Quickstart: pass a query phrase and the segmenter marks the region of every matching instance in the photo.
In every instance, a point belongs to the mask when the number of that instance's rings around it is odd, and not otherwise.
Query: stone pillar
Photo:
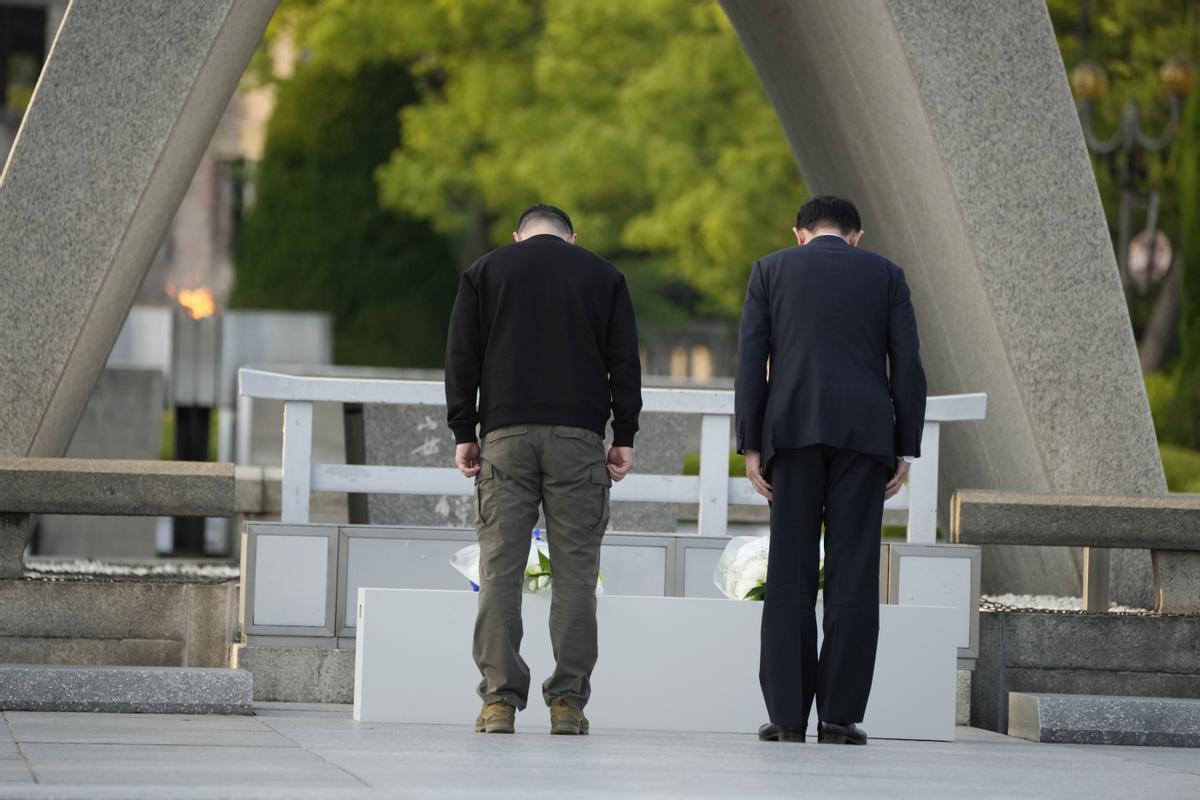
[[[1156,593],[1155,609],[1160,613],[1200,615],[1200,552],[1192,551],[1153,551],[1154,580]]]
[[[278,0],[175,0],[153,3],[110,3],[97,0],[74,0],[67,10],[34,97],[0,179],[0,409],[0,455],[62,456],[146,271]]]
[[[29,515],[0,514],[0,579],[10,579],[23,577],[23,554],[28,543],[31,530],[31,520]]]
[[[906,268],[919,318],[931,393],[988,392],[989,412],[985,422],[944,426],[942,438],[941,525],[947,529],[949,492],[960,487],[1086,494],[1160,494],[1166,486],[1111,241],[1048,13],[1039,1],[938,0],[721,0],[768,92],[811,190],[853,197],[864,214],[863,246],[884,253]],[[1080,591],[1079,565],[1069,551],[1048,548],[991,549],[984,558],[984,589],[1072,594]],[[1113,595],[1125,603],[1151,604],[1151,562],[1146,551],[1116,551],[1112,563]]]

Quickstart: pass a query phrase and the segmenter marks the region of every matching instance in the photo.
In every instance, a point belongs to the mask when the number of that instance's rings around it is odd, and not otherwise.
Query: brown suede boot
[[[480,713],[475,722],[475,731],[483,733],[500,733],[513,734],[516,710],[512,705],[502,702],[484,704]]]
[[[561,698],[554,698],[550,704],[551,730],[551,735],[589,735],[589,722],[581,710],[571,707]]]

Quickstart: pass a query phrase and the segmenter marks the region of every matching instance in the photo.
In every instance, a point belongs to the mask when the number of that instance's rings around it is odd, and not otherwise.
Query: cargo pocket
[[[475,495],[477,518],[477,526],[481,527],[489,524],[494,513],[493,507],[495,503],[494,480],[493,465],[489,462],[481,461],[480,470],[475,479]]]
[[[555,437],[569,439],[576,439],[581,440],[593,446],[603,448],[603,437],[592,431],[587,429],[571,426],[554,426],[552,432]]]
[[[595,522],[589,528],[593,531],[598,531],[602,533],[607,525],[610,515],[610,492],[612,481],[605,464],[592,467],[590,474],[589,491],[598,496],[599,501],[598,505],[599,510],[595,517]]]
[[[528,433],[528,426],[520,425],[512,425],[498,428],[488,432],[484,438],[484,444],[490,444],[505,438],[524,435]]]

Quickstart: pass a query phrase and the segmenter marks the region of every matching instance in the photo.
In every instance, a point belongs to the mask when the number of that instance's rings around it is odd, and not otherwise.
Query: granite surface
[[[62,456],[153,257],[218,122],[276,5],[276,0],[174,0],[168,3],[72,3],[60,28],[0,180],[0,406],[0,455]]]
[[[951,541],[978,544],[1035,544],[1041,540],[1066,545],[1108,547],[1131,547],[1141,543],[1158,549],[1200,552],[1200,495],[1175,495],[1155,497],[1103,497],[1031,494],[966,490],[955,493]]]
[[[1032,741],[1067,744],[1150,746],[1155,747],[1200,747],[1200,699],[1052,694],[1012,692],[1009,696],[1008,735]]]
[[[0,579],[20,578],[23,573],[24,553],[29,541],[31,522],[29,515],[17,514],[0,514]]]
[[[256,702],[273,701],[315,703],[352,703],[354,694],[355,650],[280,647],[234,644],[233,663],[237,669],[254,674],[254,692]]]
[[[956,674],[956,715],[956,726],[965,726],[970,724],[971,672],[967,670],[959,669]]]
[[[690,442],[698,442],[700,419],[698,415],[659,413],[644,413],[639,420],[640,428],[635,440],[635,471],[640,474],[682,475],[684,458]],[[608,531],[677,533],[679,510],[678,504],[617,502],[612,504],[612,510]]]
[[[233,516],[235,497],[235,472],[233,464],[223,463],[51,458],[16,458],[0,456],[0,509],[37,513],[209,516]]]
[[[1177,616],[1009,611],[981,611],[979,656],[972,676],[971,725],[999,732],[1008,731],[1008,697],[1010,692],[1167,697],[1200,699],[1200,616]]]
[[[811,191],[848,195],[858,203],[865,222],[864,247],[883,253],[906,269],[919,321],[931,393],[988,392],[988,420],[944,426],[941,445],[941,527],[947,528],[949,494],[959,488],[1126,495],[1165,493],[1166,487],[1111,242],[1046,6],[1030,2],[911,2],[845,3],[838,0],[722,0],[773,104]],[[1082,582],[1077,557],[1061,548],[989,548],[984,559],[983,585],[986,592],[1076,594]],[[1150,557],[1145,551],[1113,554],[1113,597],[1127,605],[1151,605]]]
[[[138,667],[83,667],[10,665],[0,664],[0,711],[33,711],[189,714],[252,714],[252,678],[249,673],[225,669]]]
[[[445,425],[445,406],[387,405],[365,405],[362,414],[366,464],[452,468],[455,449],[454,437]],[[370,524],[474,528],[476,517],[473,497],[371,494],[367,497]],[[637,462],[635,469],[640,474],[681,474],[688,443],[698,432],[698,418],[692,415],[650,413],[642,415],[635,447]],[[658,503],[614,503],[608,531],[673,532],[677,530],[678,505]]]
[[[1155,550],[1151,553],[1156,587],[1156,609],[1164,613],[1189,614],[1200,614],[1200,552],[1198,547],[1190,547],[1188,552],[1170,549]]]
[[[235,582],[198,582],[144,579],[58,580],[0,580],[0,663],[139,664],[171,666],[227,667],[239,590]]]
[[[445,406],[391,405],[370,404],[363,407],[362,420],[366,463],[374,465],[419,466],[453,469],[455,448],[454,437],[446,425]],[[367,499],[368,518],[371,524],[466,528],[474,528],[476,515],[473,497],[370,494]]]
[[[970,490],[956,492],[952,500],[950,540],[987,545],[1033,545],[1039,542],[1109,548],[1152,546],[1155,608],[1164,613],[1200,613],[1200,496],[1178,494],[1154,497],[1103,497],[1044,495]]]
[[[69,458],[94,459],[157,459],[161,457],[165,384],[161,370],[105,368],[97,381],[66,453]],[[78,515],[43,515],[38,519],[37,555],[103,558],[150,558],[156,556],[155,537],[156,520],[142,517]]]
[[[960,800],[964,798],[1086,800],[1153,797],[1157,800],[1193,800],[1200,792],[1195,753],[1188,750],[1099,746],[1085,748],[1045,745],[969,728],[958,728],[955,742],[904,742],[875,739],[865,748],[759,742],[753,732],[718,734],[593,729],[589,737],[554,737],[539,731],[503,737],[473,734],[469,719],[458,725],[359,724],[352,720],[349,706],[256,704],[254,716],[137,715],[0,712],[0,798],[75,800],[300,800],[347,800],[351,798],[426,798],[474,800],[484,795],[539,800],[570,798],[687,798],[691,800],[812,797],[863,800]]]

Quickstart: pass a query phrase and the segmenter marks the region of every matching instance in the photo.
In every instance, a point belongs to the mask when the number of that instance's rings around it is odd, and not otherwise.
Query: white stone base
[[[724,600],[603,596],[599,598],[600,658],[593,676],[593,696],[587,712],[594,728],[754,733],[767,717],[757,680],[761,603]],[[478,712],[479,702],[473,690],[480,678],[470,655],[477,596],[471,592],[389,589],[359,589],[354,718],[360,721],[467,725]],[[874,686],[863,726],[873,737],[950,741],[954,739],[957,639],[954,610],[937,607],[883,605]],[[545,595],[524,595],[524,655],[533,676],[529,709],[518,717],[518,728],[544,732],[549,719],[541,704],[540,682],[552,672],[553,661],[547,631],[550,598]]]

